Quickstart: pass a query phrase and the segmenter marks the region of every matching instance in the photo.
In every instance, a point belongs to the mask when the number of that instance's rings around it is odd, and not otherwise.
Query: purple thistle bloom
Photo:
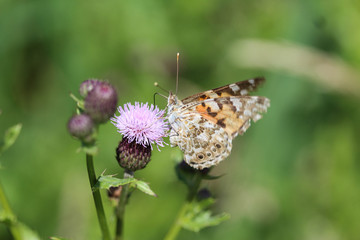
[[[167,123],[165,122],[163,117],[164,113],[164,110],[159,110],[158,106],[151,105],[135,102],[135,106],[129,103],[125,104],[123,108],[119,105],[118,110],[121,116],[116,116],[111,118],[111,122],[118,128],[118,132],[122,134],[126,139],[127,137],[129,143],[134,141],[139,144],[145,147],[152,147],[151,145],[155,143],[158,146],[164,147],[165,143],[162,138],[166,136],[166,133],[168,129]]]

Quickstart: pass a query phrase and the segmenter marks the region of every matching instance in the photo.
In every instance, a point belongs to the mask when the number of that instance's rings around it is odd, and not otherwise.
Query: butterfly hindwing
[[[170,131],[170,142],[172,147],[177,146],[181,149],[184,154],[184,160],[191,166],[197,169],[207,168],[217,164],[224,159],[230,154],[232,146],[232,138],[225,130],[225,129],[214,123],[209,121],[199,114],[194,115],[190,110],[186,112],[183,112],[181,124],[180,122]]]

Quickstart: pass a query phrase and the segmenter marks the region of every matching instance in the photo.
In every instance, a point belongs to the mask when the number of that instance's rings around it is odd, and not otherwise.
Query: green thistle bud
[[[123,168],[134,172],[134,171],[142,169],[146,167],[146,166],[149,162],[151,157],[151,147],[149,146],[144,146],[133,141],[129,143],[128,139],[125,136],[119,144],[116,150],[116,158],[120,166]]]

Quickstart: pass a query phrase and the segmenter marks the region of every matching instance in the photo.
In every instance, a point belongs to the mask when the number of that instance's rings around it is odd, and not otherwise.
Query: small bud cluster
[[[83,99],[77,100],[80,112],[80,114],[75,115],[68,121],[68,129],[71,135],[79,139],[86,145],[93,145],[95,141],[96,129],[97,125],[107,122],[112,115],[111,121],[123,137],[116,149],[116,158],[120,166],[125,169],[133,172],[145,168],[149,162],[151,157],[152,145],[155,144],[158,149],[166,144],[163,139],[167,134],[168,126],[163,117],[165,112],[152,104],[135,102],[135,105],[128,103],[123,106],[118,106],[119,116],[114,115],[117,107],[117,94],[113,86],[107,82],[101,81],[94,79],[90,79],[85,81],[80,85],[79,92]]]
[[[117,104],[117,94],[115,89],[112,85],[107,82],[101,81],[94,79],[90,79],[85,81],[81,84],[79,89],[80,95],[84,98],[83,103],[84,108],[79,110],[81,113],[73,116],[68,123],[68,129],[71,135],[77,138],[86,143],[90,143],[94,141],[94,137],[93,136],[96,125],[107,122],[110,118],[115,113]]]

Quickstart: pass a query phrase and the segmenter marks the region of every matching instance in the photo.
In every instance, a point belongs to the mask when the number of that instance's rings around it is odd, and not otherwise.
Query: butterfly
[[[187,164],[196,169],[208,168],[217,164],[229,156],[232,148],[232,141],[238,134],[242,135],[250,126],[252,120],[255,122],[262,118],[262,113],[266,112],[268,107],[270,107],[270,101],[268,98],[259,96],[249,96],[249,92],[253,91],[266,80],[262,76],[252,79],[238,82],[196,94],[181,100],[175,95],[170,92],[168,99],[167,109],[167,116],[168,122],[171,127],[169,135],[170,145],[173,147],[178,146],[184,154],[184,159]]]

